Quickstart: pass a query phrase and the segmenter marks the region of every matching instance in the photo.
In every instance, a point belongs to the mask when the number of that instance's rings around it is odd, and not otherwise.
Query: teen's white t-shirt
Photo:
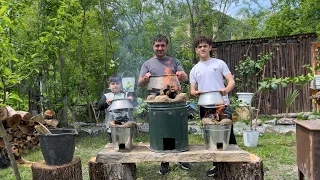
[[[194,66],[190,72],[189,78],[189,82],[192,83],[196,83],[198,86],[198,90],[201,91],[205,92],[210,91],[217,91],[221,89],[225,88],[224,80],[224,76],[231,73],[227,65],[224,61],[214,58],[212,58],[206,61],[200,61]],[[223,97],[225,102],[228,106],[229,102],[228,95],[224,96]]]

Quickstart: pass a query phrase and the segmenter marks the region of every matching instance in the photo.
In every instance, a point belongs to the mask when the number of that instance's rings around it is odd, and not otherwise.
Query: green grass
[[[265,180],[272,179],[296,179],[296,171],[295,160],[296,162],[295,136],[266,135],[259,137],[258,147],[250,148],[243,146],[243,141],[241,136],[236,137],[239,146],[243,149],[257,155],[263,159],[265,176]],[[212,163],[192,163],[192,170],[188,171],[183,170],[173,163],[170,163],[170,174],[163,176],[158,174],[160,163],[156,162],[149,162],[147,163],[137,163],[137,173],[138,179],[175,179],[173,180],[184,179],[193,180],[200,179],[212,179],[205,176],[205,171],[211,167]],[[102,136],[86,137],[77,137],[75,157],[81,157],[82,167],[83,179],[88,180],[88,160],[96,155],[106,144],[107,140],[107,135]],[[22,157],[30,161],[40,161],[44,159],[39,148]],[[31,167],[24,167],[19,165],[20,175],[23,180],[31,180],[32,176]],[[11,180],[15,179],[13,172],[11,168],[9,168],[0,170],[0,180]],[[203,136],[197,135],[189,135],[189,144],[204,144]],[[148,134],[140,133],[134,140],[135,143],[142,142],[149,142]]]

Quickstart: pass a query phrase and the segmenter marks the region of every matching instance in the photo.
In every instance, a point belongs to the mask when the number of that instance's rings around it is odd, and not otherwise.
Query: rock
[[[282,118],[277,120],[277,125],[293,125],[296,123],[292,121],[296,119],[292,118]]]
[[[262,125],[262,121],[259,119],[256,121],[254,118],[252,121],[252,125],[255,126],[261,126]]]
[[[287,130],[280,131],[279,134],[282,135],[291,136],[296,134],[296,130],[295,130],[285,129]]]
[[[93,127],[89,128],[83,128],[77,129],[78,133],[84,135],[98,135],[102,134],[106,132],[106,128],[104,127]]]
[[[274,126],[266,124],[264,124],[264,132],[262,133],[267,134],[276,134],[276,130],[275,130]]]
[[[89,124],[82,122],[74,122],[72,125],[73,127],[77,129],[81,127],[88,126],[89,126]]]
[[[264,121],[264,124],[273,125],[275,126],[276,124],[277,119],[275,117],[274,119],[266,121]]]
[[[138,131],[143,132],[149,132],[149,123],[137,123],[138,129]]]

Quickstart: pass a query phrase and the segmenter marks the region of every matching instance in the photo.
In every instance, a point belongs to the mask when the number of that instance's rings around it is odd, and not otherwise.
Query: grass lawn
[[[243,144],[242,136],[236,136],[238,145],[245,150],[257,155],[263,159],[265,176],[265,180],[284,179],[296,179],[297,169],[295,164],[296,158],[296,143],[295,136],[287,136],[273,135],[268,135],[260,136],[258,147],[252,148],[244,147]],[[156,163],[151,162],[149,163],[137,163],[137,173],[138,179],[184,179],[193,180],[204,179],[213,179],[205,176],[205,171],[210,168],[211,163],[192,163],[192,170],[186,171],[181,169],[176,165],[170,162],[170,174],[163,176],[157,173],[159,169],[160,163],[156,162]],[[102,136],[88,137],[78,137],[76,145],[75,157],[80,157],[82,162],[82,169],[83,179],[88,180],[88,165],[87,163],[89,159],[97,154],[105,145],[107,141],[107,135]],[[12,168],[0,169],[0,180],[10,180],[15,179]],[[43,159],[40,149],[33,151],[28,154],[23,156],[26,159],[30,161],[39,161]],[[20,175],[23,180],[32,180],[32,175],[31,168],[22,166],[19,165]],[[204,144],[202,136],[196,135],[189,135],[189,144]],[[148,134],[141,133],[133,140],[136,142],[149,142]]]

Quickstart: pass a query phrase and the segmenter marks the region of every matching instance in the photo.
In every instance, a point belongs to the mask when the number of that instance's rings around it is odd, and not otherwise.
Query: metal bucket
[[[231,129],[231,125],[217,125],[205,124],[204,131],[204,137],[207,151],[208,150],[226,150],[228,146],[229,142]]]
[[[126,150],[131,150],[133,146],[133,139],[134,131],[134,127],[125,127],[127,128],[121,127],[111,127],[111,133],[113,146],[115,151]]]

